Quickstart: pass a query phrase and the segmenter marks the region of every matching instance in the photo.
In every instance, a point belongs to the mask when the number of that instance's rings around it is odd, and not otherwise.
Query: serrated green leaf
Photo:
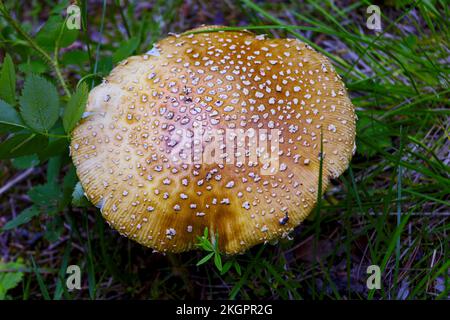
[[[21,225],[30,222],[33,217],[38,216],[40,212],[38,208],[34,206],[31,206],[23,211],[13,219],[9,221],[3,226],[2,231],[13,229]]]
[[[0,98],[6,102],[12,105],[16,104],[15,96],[16,84],[16,76],[13,62],[9,54],[6,54],[3,63],[2,68],[0,72]]]
[[[44,236],[48,241],[52,243],[58,240],[60,237],[64,228],[63,221],[60,216],[55,216],[54,218],[49,220],[46,224],[46,231]]]
[[[113,63],[115,64],[128,57],[136,50],[139,44],[139,38],[137,37],[133,37],[128,40],[121,43],[118,48],[113,54]]]
[[[86,104],[88,96],[88,88],[86,84],[82,83],[78,88],[74,95],[73,94],[65,109],[63,119],[63,125],[66,133],[70,133],[76,125],[80,119],[85,109]]]
[[[9,290],[15,288],[21,282],[23,277],[23,273],[13,272],[11,273],[7,273],[2,276],[0,280],[0,300],[10,299],[11,298],[6,296],[6,295]]]
[[[59,185],[53,182],[50,182],[45,184],[35,186],[28,191],[28,195],[31,199],[36,207],[50,216],[55,214],[60,211],[60,204],[63,195]]]
[[[72,194],[72,203],[74,206],[81,207],[86,207],[90,206],[90,203],[86,197],[85,194],[84,190],[80,182],[78,182],[75,186],[74,190]]]
[[[6,299],[6,295],[7,291],[1,284],[0,282],[0,300],[4,300]]]
[[[2,125],[6,127],[4,128],[9,128],[14,127],[19,129],[24,128],[25,128],[25,126],[19,114],[15,109],[15,108],[6,102],[2,100],[0,100],[0,125]]]
[[[23,63],[18,66],[18,69],[22,72],[26,74],[30,73],[39,74],[43,73],[49,70],[49,68],[47,64],[46,65],[43,61],[37,60],[33,60],[35,61],[30,61],[26,63]]]
[[[39,132],[47,132],[56,122],[59,116],[59,100],[57,91],[54,85],[42,77],[30,73],[26,78],[20,101],[20,112],[23,119],[28,126]]]
[[[44,149],[48,143],[48,138],[44,136],[36,134],[17,134],[10,136],[7,140],[0,144],[0,159],[8,159],[15,158],[36,153],[40,150]]]
[[[29,155],[16,158],[12,159],[11,161],[13,165],[16,169],[25,169],[37,166],[40,162],[38,156],[35,154],[31,155]]]
[[[42,28],[39,31],[36,36],[36,42],[42,47],[50,51],[54,49],[57,40],[61,31],[62,31],[62,34],[59,47],[63,48],[66,47],[73,43],[78,37],[79,31],[75,29],[69,30],[64,23],[64,19],[59,15],[51,15]]]
[[[26,267],[23,263],[23,259],[22,258],[18,258],[15,262],[8,262],[6,263],[2,261],[0,261],[0,273],[6,270],[10,270],[14,272],[18,271],[18,272],[22,269]]]
[[[211,258],[214,254],[214,252],[211,252],[199,261],[197,262],[196,266],[199,266],[205,263],[211,259]]]
[[[22,280],[23,276],[23,272],[19,271],[26,266],[22,264],[20,260],[16,261],[18,262],[0,263],[0,300],[5,300],[7,291],[16,288]]]
[[[45,208],[49,210],[55,209],[61,197],[61,193],[60,188],[57,183],[45,183],[47,184],[39,185],[35,186],[28,191],[28,195],[36,206]]]

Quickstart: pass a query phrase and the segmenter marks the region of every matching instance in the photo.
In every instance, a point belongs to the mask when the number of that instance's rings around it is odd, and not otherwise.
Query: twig
[[[6,183],[5,185],[0,188],[0,196],[12,187],[19,182],[24,179],[35,171],[35,168],[29,168],[11,180]]]

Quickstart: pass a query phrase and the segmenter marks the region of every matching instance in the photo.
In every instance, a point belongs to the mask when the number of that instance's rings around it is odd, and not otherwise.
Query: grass
[[[169,0],[138,6],[115,1],[112,9],[105,9],[103,3],[82,1],[82,22],[87,29],[70,48],[58,48],[53,57],[36,52],[0,16],[0,59],[8,52],[21,70],[36,60],[47,77],[55,73],[62,94],[69,96],[82,79],[96,84],[112,67],[111,57],[120,45],[134,37],[140,39],[135,53],[144,52],[168,32],[181,32],[202,24],[223,24],[235,28],[246,28],[275,37],[298,37],[330,58],[345,82],[358,113],[357,149],[349,169],[330,186],[312,215],[286,239],[275,244],[260,245],[235,258],[241,270],[232,268],[222,275],[212,259],[203,265],[196,265],[206,254],[199,251],[173,256],[163,256],[121,237],[107,226],[96,209],[67,207],[57,213],[62,225],[56,238],[49,241],[44,233],[55,216],[42,216],[27,224],[0,234],[0,257],[12,261],[22,257],[30,268],[25,271],[22,285],[8,293],[13,299],[118,299],[362,299],[448,299],[450,293],[449,274],[450,189],[449,94],[449,35],[450,10],[444,1],[383,2],[381,6],[383,30],[377,33],[365,28],[367,2],[325,1],[320,5],[313,1],[227,1],[217,4],[190,0],[185,2]],[[27,177],[0,194],[0,227],[29,205],[28,189],[51,179],[61,183],[72,165],[67,156],[58,154],[49,161],[41,161]],[[47,19],[52,1],[38,9],[5,1],[22,29],[33,37],[37,28]],[[63,284],[64,267],[69,264],[79,264],[83,272],[82,290],[68,292]],[[369,291],[366,286],[366,267],[374,263],[382,269],[382,289]],[[10,161],[1,161],[0,166],[0,188],[24,169]],[[24,72],[18,72],[19,82],[23,80]],[[233,259],[222,257],[224,263]]]

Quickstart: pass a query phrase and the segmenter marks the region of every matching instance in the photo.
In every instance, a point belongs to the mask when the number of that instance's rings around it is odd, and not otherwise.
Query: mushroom
[[[210,30],[221,26],[209,26],[194,29],[180,35],[171,35],[160,41],[146,54],[130,57],[120,63],[102,83],[90,92],[86,115],[72,133],[71,154],[81,183],[90,201],[98,206],[107,222],[122,234],[144,245],[163,252],[179,252],[191,250],[206,227],[217,237],[221,251],[228,254],[240,253],[257,244],[285,236],[304,220],[313,209],[318,197],[319,169],[322,162],[322,193],[331,179],[338,177],[347,167],[354,151],[356,115],[343,83],[331,64],[325,57],[297,39],[270,39],[245,31]]]

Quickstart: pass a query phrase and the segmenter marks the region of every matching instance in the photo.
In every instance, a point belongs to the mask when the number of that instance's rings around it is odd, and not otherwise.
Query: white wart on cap
[[[256,244],[286,235],[312,211],[317,199],[321,144],[323,140],[323,191],[327,187],[330,178],[339,176],[347,167],[353,153],[355,136],[355,112],[342,81],[326,58],[297,39],[267,39],[246,31],[210,31],[169,36],[157,43],[152,51],[144,55],[131,57],[120,63],[102,83],[91,91],[87,107],[88,117],[84,118],[72,133],[71,152],[79,178],[90,201],[98,206],[108,223],[122,234],[142,244],[160,251],[179,252],[193,249],[205,227],[218,234],[221,251],[230,254],[242,252]],[[199,127],[208,130],[255,129],[278,130],[278,170],[262,176],[263,163],[210,163],[191,163],[180,149],[180,145],[192,145],[192,151],[197,145],[192,132]],[[209,140],[199,143],[206,149]]]

